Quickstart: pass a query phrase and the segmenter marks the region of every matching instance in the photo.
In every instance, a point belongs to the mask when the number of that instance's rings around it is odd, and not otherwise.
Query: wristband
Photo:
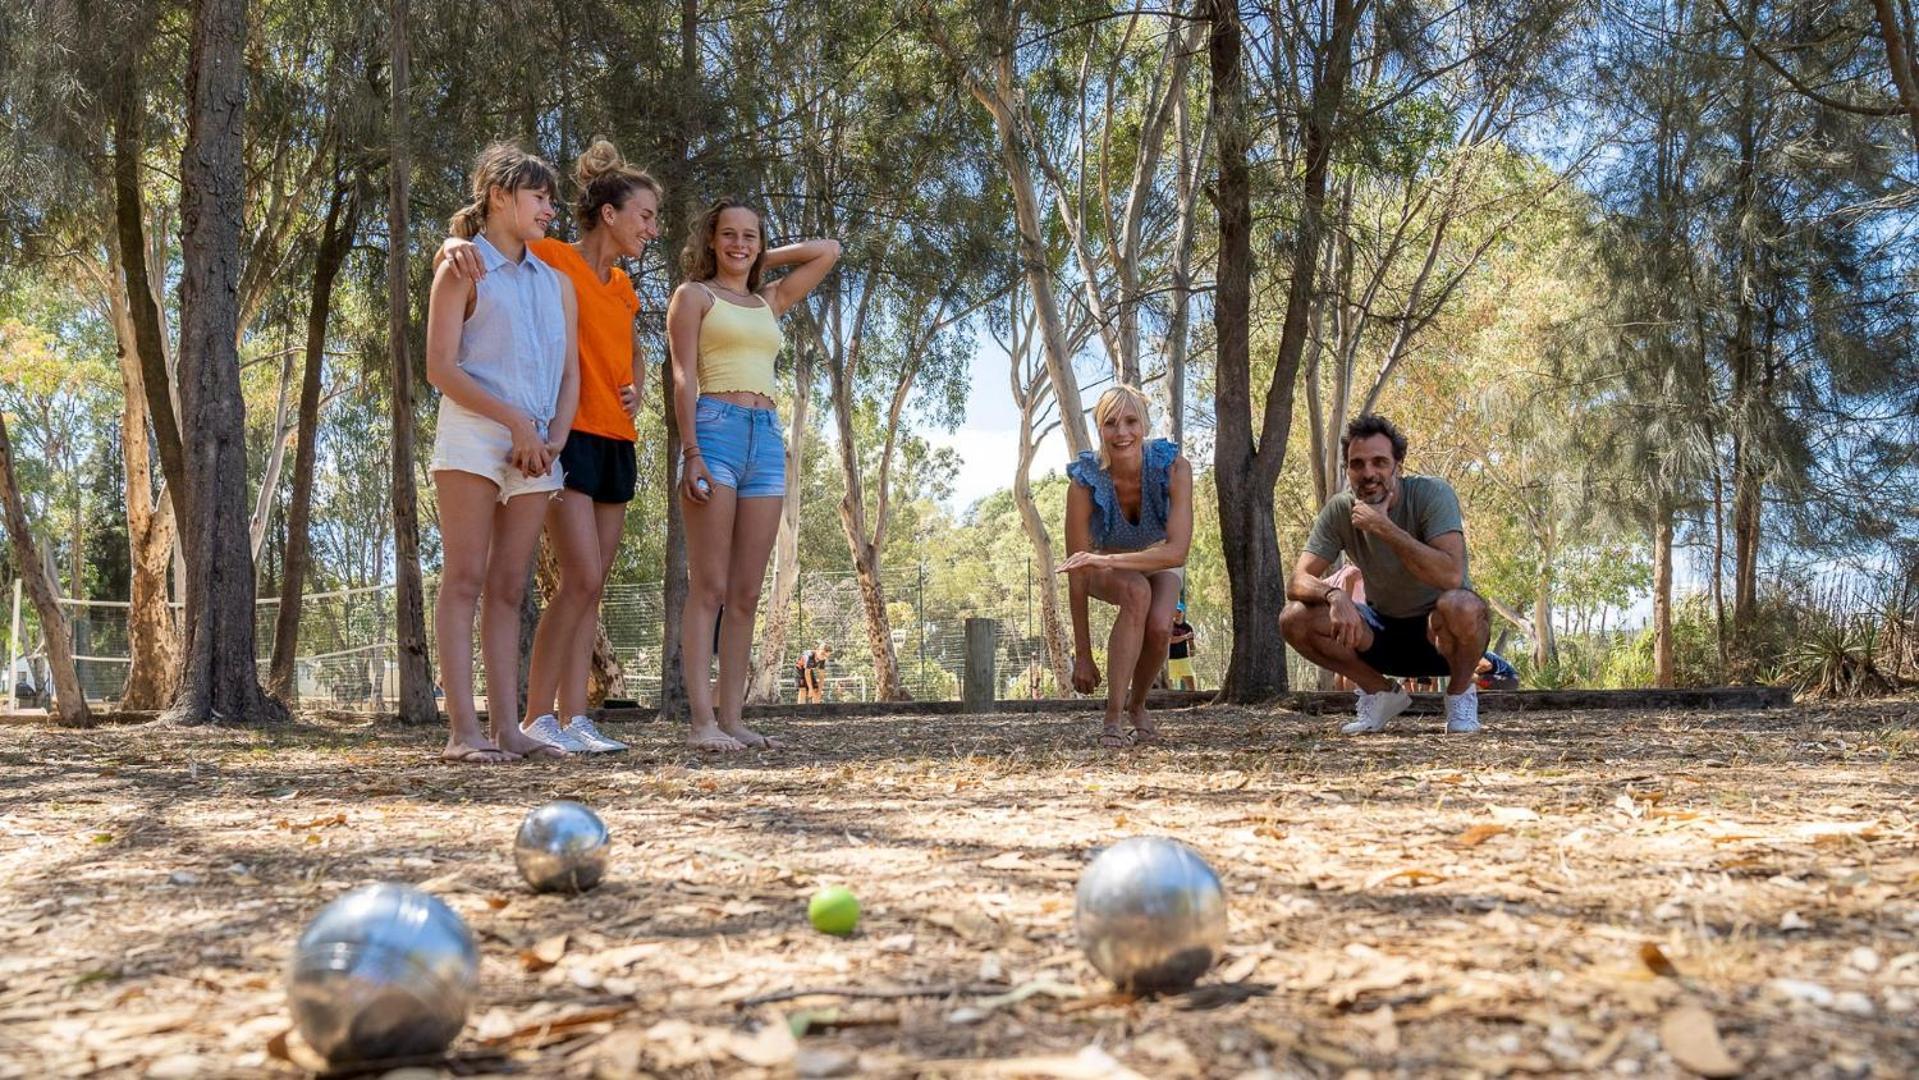
[[[699,447],[683,447],[682,452],[683,457],[701,456],[701,451]]]

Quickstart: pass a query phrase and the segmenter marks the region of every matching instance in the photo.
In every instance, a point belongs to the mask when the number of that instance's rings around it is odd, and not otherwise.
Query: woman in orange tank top
[[[612,143],[598,138],[576,162],[575,179],[580,191],[573,210],[581,238],[572,244],[550,237],[529,244],[532,253],[573,282],[579,309],[580,390],[578,412],[560,458],[564,488],[548,507],[546,531],[560,562],[559,587],[543,614],[533,642],[523,731],[570,753],[623,751],[627,746],[602,734],[586,715],[589,671],[597,632],[600,597],[613,565],[636,482],[635,424],[645,372],[634,338],[639,299],[617,259],[638,259],[658,233],[657,212],[663,189],[650,175],[625,163]],[[484,269],[471,246],[448,241],[441,253],[467,273]]]

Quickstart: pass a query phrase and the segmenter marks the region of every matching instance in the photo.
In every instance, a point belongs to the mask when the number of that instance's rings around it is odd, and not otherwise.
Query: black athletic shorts
[[[1373,646],[1358,655],[1360,659],[1384,675],[1400,677],[1434,677],[1450,675],[1450,664],[1428,639],[1428,614],[1405,618],[1376,615],[1384,628],[1374,628]]]
[[[631,501],[635,494],[637,470],[635,443],[578,431],[570,432],[560,458],[566,488],[586,494],[596,503],[623,504]]]

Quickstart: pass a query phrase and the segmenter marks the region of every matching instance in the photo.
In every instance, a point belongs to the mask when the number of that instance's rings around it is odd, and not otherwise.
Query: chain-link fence
[[[981,579],[972,571],[925,562],[886,570],[880,581],[887,626],[885,637],[901,689],[915,700],[956,700],[965,666],[965,622],[974,616],[997,620],[997,697],[1071,696],[1051,670],[1044,643],[1044,585],[1036,566]],[[391,584],[310,594],[304,597],[295,669],[300,699],[306,705],[373,711],[385,710],[398,693],[394,630],[394,588]],[[823,679],[828,701],[874,700],[884,683],[869,631],[864,593],[856,573],[806,572],[800,574],[788,612],[785,656],[772,658],[780,700],[796,700],[796,663],[803,653],[824,644],[832,651]],[[621,669],[627,698],[643,704],[658,703],[664,611],[660,582],[611,584],[603,594],[601,620]],[[128,605],[122,601],[61,601],[70,621],[80,680],[90,699],[104,703],[118,700],[130,663]],[[1194,664],[1202,688],[1216,687],[1229,650],[1229,613],[1194,610],[1187,615],[1196,632]],[[18,608],[21,632],[13,643],[13,673],[23,702],[32,702],[47,684],[43,640],[30,604]],[[257,603],[256,637],[263,677],[271,649],[280,600],[268,596]],[[1090,636],[1101,667],[1114,611],[1098,601],[1090,603]],[[756,664],[760,661],[775,590],[769,573],[755,636]],[[1070,614],[1064,578],[1058,580],[1059,614],[1070,640]],[[486,693],[476,640],[475,693]],[[429,626],[435,590],[429,579],[426,600]]]

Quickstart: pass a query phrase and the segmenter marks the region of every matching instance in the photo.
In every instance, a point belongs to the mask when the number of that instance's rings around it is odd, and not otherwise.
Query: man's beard
[[[1391,494],[1391,487],[1387,482],[1381,481],[1370,487],[1363,487],[1355,486],[1354,491],[1355,497],[1361,501],[1376,506],[1382,506],[1390,500]]]

